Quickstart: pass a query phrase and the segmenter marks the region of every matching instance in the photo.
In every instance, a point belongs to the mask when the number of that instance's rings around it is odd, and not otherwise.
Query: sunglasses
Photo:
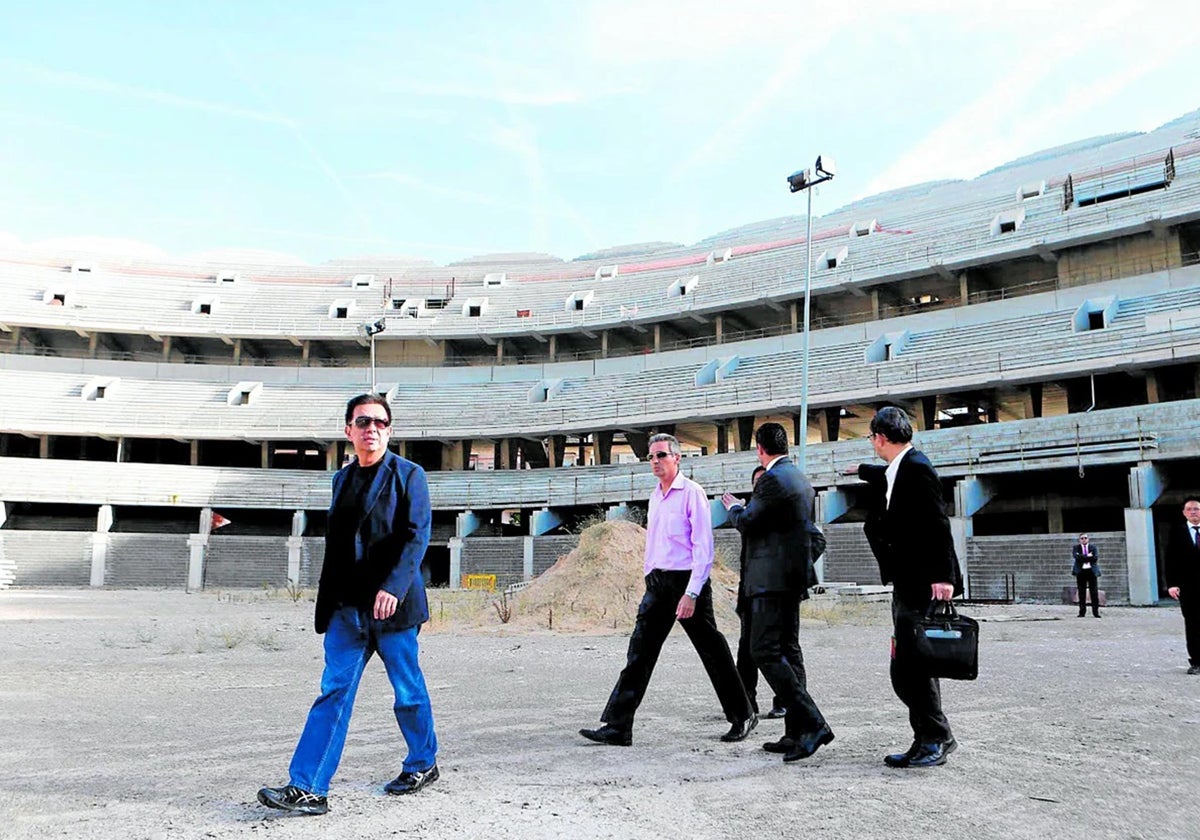
[[[362,430],[368,429],[373,425],[378,429],[386,429],[391,426],[391,421],[385,417],[361,416],[356,416],[352,422],[355,428]]]
[[[649,453],[649,460],[661,460],[670,457],[674,454],[668,451],[659,451],[661,452]]]

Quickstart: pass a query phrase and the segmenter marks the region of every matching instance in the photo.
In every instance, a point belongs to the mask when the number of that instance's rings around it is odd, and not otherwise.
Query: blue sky
[[[744,3],[667,0],[479,3],[325,2],[91,3],[6,1],[0,46],[0,243],[65,247],[81,242],[136,255],[182,258],[234,249],[269,251],[310,262],[369,256],[410,256],[441,263],[489,252],[542,251],[569,258],[600,248],[657,240],[689,243],[734,226],[804,211],[803,197],[788,193],[784,177],[824,153],[836,159],[840,175],[816,197],[815,215],[885,189],[939,178],[968,178],[1033,151],[1099,134],[1151,129],[1200,106],[1200,12],[1195,4],[1087,2]]]

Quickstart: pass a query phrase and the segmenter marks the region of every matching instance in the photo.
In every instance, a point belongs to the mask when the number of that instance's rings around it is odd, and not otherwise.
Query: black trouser
[[[690,579],[691,572],[652,570],[646,578],[646,588],[629,642],[626,666],[622,671],[601,716],[602,721],[619,729],[631,729],[636,711],[644,695],[662,647],[676,620],[676,610]],[[699,655],[720,702],[726,718],[730,723],[750,718],[752,710],[738,674],[727,641],[716,626],[712,602],[711,586],[707,581],[696,599],[694,615],[679,622]]]
[[[1190,665],[1200,666],[1200,590],[1194,591],[1192,587],[1180,587],[1179,601],[1185,625],[1186,646]]]
[[[738,608],[741,629],[736,660],[738,672],[755,713],[759,712],[756,696],[759,670],[751,651],[751,641],[753,621],[750,606],[750,599],[739,595]],[[806,673],[798,638],[799,623],[797,610],[794,615],[789,613],[788,618],[792,619],[790,628],[785,628],[781,644],[783,656],[793,670],[800,685],[806,688]],[[777,695],[773,698],[772,707],[777,708],[787,706],[786,699]]]
[[[894,630],[890,676],[895,695],[908,707],[910,724],[914,734],[914,740],[922,743],[947,742],[952,736],[950,726],[941,708],[940,684],[938,679],[927,676],[923,669],[911,657],[912,645],[896,644],[897,635],[904,632],[911,633],[915,623],[923,617],[929,604],[928,600],[920,604],[905,604],[894,597],[892,607]]]
[[[754,661],[777,696],[788,710],[785,720],[785,735],[793,738],[812,733],[825,725],[825,719],[808,692],[803,674],[802,657],[799,675],[785,654],[798,620],[799,601],[795,595],[775,593],[752,596],[749,600],[750,626],[750,650]],[[798,643],[795,654],[799,654]]]
[[[1090,592],[1093,615],[1099,616],[1098,581],[1094,569],[1083,570],[1076,576],[1077,582],[1077,594],[1079,609],[1079,616],[1084,616],[1086,612],[1086,594]]]

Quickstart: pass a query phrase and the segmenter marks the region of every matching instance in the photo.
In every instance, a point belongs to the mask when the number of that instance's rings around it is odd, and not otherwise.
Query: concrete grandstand
[[[771,418],[808,442],[808,471],[819,492],[818,515],[828,537],[823,579],[873,584],[878,576],[861,533],[858,485],[843,469],[871,457],[864,426],[880,404],[907,407],[953,501],[952,523],[971,598],[1058,601],[1070,578],[1070,545],[1085,530],[1103,553],[1103,586],[1111,603],[1153,604],[1161,597],[1160,538],[1195,483],[1200,396],[1200,111],[1148,133],[1095,138],[1014,161],[973,180],[924,184],[864,199],[814,220],[810,413],[799,417],[806,220],[776,219],[718,234],[692,246],[655,243],[614,248],[568,261],[540,254],[490,255],[452,264],[350,261],[319,266],[158,263],[74,253],[0,251],[0,586],[312,586],[319,575],[330,472],[346,459],[340,416],[346,400],[376,383],[396,410],[395,444],[429,471],[436,521],[427,570],[434,583],[457,586],[467,574],[495,574],[502,585],[531,578],[573,544],[576,523],[599,512],[616,517],[643,503],[650,490],[645,441],[655,430],[673,431],[690,455],[684,466],[713,496],[748,490],[754,427]],[[738,542],[713,502],[720,545]],[[214,512],[230,523],[214,531]]]

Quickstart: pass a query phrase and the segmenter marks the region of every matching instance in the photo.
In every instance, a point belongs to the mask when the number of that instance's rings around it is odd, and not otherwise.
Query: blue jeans
[[[321,694],[313,704],[290,765],[290,784],[314,794],[326,795],[342,754],[355,697],[363,670],[373,653],[379,652],[395,694],[394,714],[409,751],[402,768],[405,772],[419,772],[431,768],[436,762],[437,744],[428,692],[418,661],[418,627],[401,630],[386,629],[377,621],[353,608],[341,608],[333,616],[324,638],[325,665],[321,683]]]

